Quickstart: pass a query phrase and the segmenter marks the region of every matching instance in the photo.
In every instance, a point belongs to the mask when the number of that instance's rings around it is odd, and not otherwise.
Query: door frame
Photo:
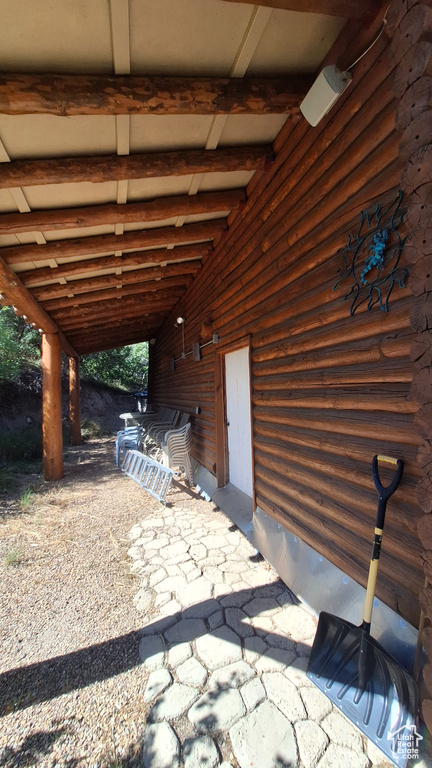
[[[249,352],[250,411],[251,439],[252,485],[253,504],[255,507],[255,472],[253,432],[252,391],[251,360],[251,338],[249,334],[226,344],[219,344],[216,350],[215,369],[215,431],[216,453],[216,478],[218,487],[224,487],[229,481],[228,439],[226,421],[227,421],[226,408],[227,403],[226,392],[225,363],[225,356],[234,351],[247,347]]]

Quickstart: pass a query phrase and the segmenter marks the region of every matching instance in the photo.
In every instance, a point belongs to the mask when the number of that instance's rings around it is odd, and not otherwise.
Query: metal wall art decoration
[[[351,299],[350,315],[353,315],[360,306],[366,302],[368,311],[378,304],[382,311],[388,311],[388,304],[395,282],[402,288],[406,288],[407,269],[398,266],[406,238],[401,238],[398,231],[407,209],[402,206],[402,190],[392,203],[385,207],[378,204],[373,212],[361,211],[359,230],[356,236],[350,234],[346,246],[336,252],[342,256],[343,264],[338,270],[339,278],[334,287],[334,291],[344,282],[348,280],[353,283],[349,291],[345,296],[345,300]]]

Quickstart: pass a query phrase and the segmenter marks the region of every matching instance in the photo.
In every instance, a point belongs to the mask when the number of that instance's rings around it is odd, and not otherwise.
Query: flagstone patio
[[[230,768],[363,768],[392,765],[382,752],[336,709],[306,676],[307,663],[316,628],[316,617],[297,600],[271,567],[224,514],[210,503],[198,511],[162,509],[157,516],[148,517],[130,529],[132,572],[139,575],[139,588],[133,601],[144,618],[139,650],[142,664],[149,674],[144,696],[151,707],[143,745],[143,763],[146,768]],[[145,620],[151,608],[151,619]]]

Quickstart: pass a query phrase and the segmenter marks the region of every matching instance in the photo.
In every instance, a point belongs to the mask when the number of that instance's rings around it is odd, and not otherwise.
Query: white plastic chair
[[[184,471],[188,482],[191,487],[194,483],[190,457],[190,453],[193,442],[191,424],[188,423],[180,429],[168,431],[165,436],[165,441],[162,445],[163,457],[163,461],[164,465],[173,469],[178,468]]]
[[[151,424],[146,431],[147,433],[146,437],[146,441],[152,442],[156,442],[155,437],[155,433],[165,432],[176,427],[180,412],[179,410],[172,410],[169,414],[168,418],[164,420],[156,421]]]
[[[117,466],[119,466],[121,454],[125,454],[128,449],[138,449],[142,439],[143,431],[141,427],[137,426],[132,427],[128,427],[124,430],[122,430],[117,433],[117,437],[115,445],[115,462]]]
[[[190,416],[189,414],[183,413],[178,421],[173,428],[163,426],[162,428],[158,427],[154,427],[151,433],[155,444],[160,447],[161,443],[166,441],[165,435],[168,431],[175,432],[179,430],[185,426],[189,422]]]

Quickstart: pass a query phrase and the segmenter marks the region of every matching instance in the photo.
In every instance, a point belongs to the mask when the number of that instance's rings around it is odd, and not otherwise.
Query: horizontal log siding
[[[371,456],[380,452],[403,458],[406,465],[404,481],[389,506],[377,595],[415,625],[418,619],[418,594],[423,582],[416,525],[420,517],[415,490],[420,475],[416,461],[419,439],[414,419],[418,406],[409,395],[413,369],[408,355],[414,332],[409,327],[410,291],[394,288],[388,313],[361,309],[351,318],[343,287],[333,290],[340,261],[335,252],[358,230],[360,209],[393,200],[400,184],[401,172],[391,83],[393,74],[383,37],[356,67],[354,81],[341,100],[341,107],[314,129],[299,120],[284,128],[275,145],[278,154],[270,172],[254,183],[250,198],[223,235],[158,340],[155,373],[155,396],[158,403],[175,405],[191,413],[195,441],[194,456],[214,474],[216,470],[214,345],[204,348],[199,364],[188,357],[177,361],[175,372],[170,372],[169,358],[182,356],[182,331],[173,325],[178,314],[185,315],[185,349],[189,352],[193,342],[211,339],[211,330],[201,336],[203,323],[218,334],[223,345],[249,334],[251,349],[254,470],[256,503],[362,584],[366,583],[377,500],[371,476]]]

